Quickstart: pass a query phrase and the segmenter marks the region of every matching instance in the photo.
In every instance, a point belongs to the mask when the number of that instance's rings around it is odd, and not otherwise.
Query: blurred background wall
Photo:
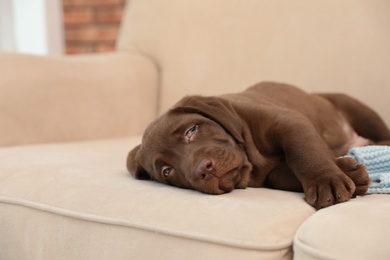
[[[54,55],[88,53],[114,51],[124,6],[127,0],[0,0],[0,51],[7,51],[43,55],[49,54]]]

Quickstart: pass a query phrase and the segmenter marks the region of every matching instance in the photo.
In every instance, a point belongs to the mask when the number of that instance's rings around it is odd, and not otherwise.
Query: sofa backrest
[[[323,1],[301,0],[290,1],[286,0],[212,0],[208,1],[158,0],[131,0],[128,5],[118,45],[119,51],[139,50],[154,60],[161,70],[160,112],[164,111],[185,95],[192,94],[208,95],[239,91],[257,82],[265,80],[282,82],[294,84],[308,91],[327,91],[346,92],[364,101],[375,108],[390,124],[390,111],[387,107],[387,100],[390,94],[390,0],[331,0]]]

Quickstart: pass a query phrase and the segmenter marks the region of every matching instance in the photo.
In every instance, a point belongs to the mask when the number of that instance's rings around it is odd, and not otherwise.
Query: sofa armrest
[[[0,146],[5,146],[35,143],[72,141],[91,139],[112,138],[140,134],[149,121],[156,117],[157,105],[158,72],[154,64],[147,58],[136,53],[118,53],[51,57],[4,53],[0,53]]]

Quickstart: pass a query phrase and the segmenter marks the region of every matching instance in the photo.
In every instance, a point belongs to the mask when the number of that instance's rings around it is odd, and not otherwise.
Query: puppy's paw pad
[[[356,189],[353,195],[354,196],[362,195],[366,193],[371,182],[371,181],[364,165],[358,163],[354,158],[350,157],[342,157],[336,159],[336,163],[341,170],[353,181],[356,187]]]
[[[344,175],[338,175],[336,176],[332,176],[324,177],[320,178],[314,182],[305,189],[305,198],[308,203],[317,209],[323,208],[339,203],[347,201],[351,198],[355,191],[356,187],[351,179]]]

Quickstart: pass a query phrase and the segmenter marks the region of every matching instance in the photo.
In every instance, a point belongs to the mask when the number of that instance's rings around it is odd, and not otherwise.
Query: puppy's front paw
[[[348,176],[350,177],[355,184],[356,188],[356,189],[353,195],[354,196],[362,195],[366,193],[371,182],[371,181],[364,165],[358,163],[354,158],[350,157],[338,157],[340,158],[336,158],[336,163],[339,168]]]
[[[305,187],[305,198],[308,203],[317,209],[323,208],[339,203],[347,201],[351,198],[354,193],[356,188],[354,183],[349,177],[342,173],[337,174],[333,174],[319,177],[311,182],[312,183]]]

